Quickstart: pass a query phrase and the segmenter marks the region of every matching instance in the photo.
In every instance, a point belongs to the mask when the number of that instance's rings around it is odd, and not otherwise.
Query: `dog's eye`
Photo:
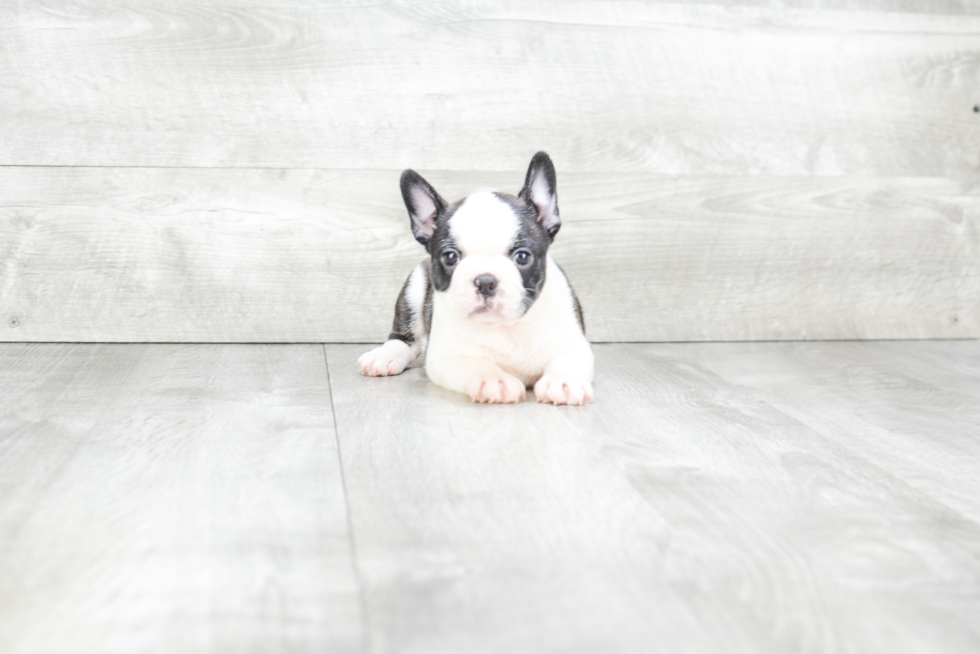
[[[459,257],[458,253],[454,250],[448,250],[442,253],[442,258],[443,264],[448,267],[452,267],[456,265],[459,261]]]
[[[529,265],[533,258],[533,254],[526,250],[519,250],[513,254],[513,259],[518,266],[524,266]]]

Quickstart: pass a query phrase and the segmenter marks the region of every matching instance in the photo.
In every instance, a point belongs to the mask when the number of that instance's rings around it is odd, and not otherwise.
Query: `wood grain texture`
[[[0,167],[0,341],[276,342],[378,342],[389,332],[395,298],[406,275],[425,253],[412,237],[397,185],[398,171],[249,170]],[[980,337],[980,194],[947,179],[729,176],[663,176],[635,173],[559,173],[559,194],[564,224],[553,249],[583,301],[589,337],[596,341],[658,341]],[[449,198],[487,185],[516,192],[524,172],[423,172]]]
[[[968,2],[804,2],[788,7],[762,7],[750,2],[697,3],[566,1],[409,3],[183,2],[91,2],[19,2],[0,5],[0,126],[0,165],[30,165],[304,167],[382,169],[510,170],[515,156],[546,149],[565,171],[636,171],[671,174],[719,174],[952,176],[977,181],[980,164],[980,117],[973,111],[980,54],[980,17]]]
[[[0,650],[7,654],[43,652],[360,652],[362,635],[359,591],[354,575],[323,352],[319,346],[29,345],[0,345]]]
[[[758,347],[748,344],[738,349],[707,345],[694,349],[677,348],[672,353],[678,360],[691,361],[762,397],[769,404],[820,432],[844,447],[863,456],[902,481],[923,490],[973,522],[980,521],[980,341],[940,343],[898,342],[882,343],[768,344]]]
[[[882,433],[914,414],[904,371],[925,360],[932,389],[918,398],[919,407],[935,402],[947,408],[947,418],[928,431],[928,412],[911,426],[918,436],[959,443],[962,470],[979,465],[974,404],[977,372],[961,362],[980,356],[976,341],[894,349],[895,370],[881,369],[874,343],[866,366],[880,371],[834,393],[823,388],[842,376],[793,376],[799,357],[861,360],[862,344],[597,345],[596,403],[586,407],[476,405],[428,383],[419,367],[385,380],[361,377],[353,364],[361,346],[329,346],[327,351],[347,487],[374,652],[617,651],[724,652],[974,652],[979,647],[980,525],[980,500],[957,472],[953,494],[941,488],[947,473],[942,455],[913,462],[922,452],[941,452],[947,445],[905,443],[880,462]],[[812,395],[852,421],[801,421]],[[762,377],[787,390],[778,405]],[[727,365],[724,376],[709,368],[716,359]]]

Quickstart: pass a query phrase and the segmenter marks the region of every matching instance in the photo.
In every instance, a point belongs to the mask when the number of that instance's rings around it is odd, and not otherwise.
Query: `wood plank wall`
[[[448,197],[487,185],[516,192],[531,154],[546,149],[556,162],[564,227],[553,248],[583,300],[590,337],[597,341],[643,341],[980,337],[980,4],[928,0],[816,0],[780,3],[735,2],[463,1],[441,3],[305,2],[15,2],[0,4],[0,341],[371,342],[386,336],[398,287],[423,250],[412,239],[396,185],[401,168],[414,167]]]

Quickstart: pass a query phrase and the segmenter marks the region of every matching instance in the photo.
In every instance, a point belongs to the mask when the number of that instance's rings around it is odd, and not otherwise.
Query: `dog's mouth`
[[[494,302],[489,298],[482,298],[478,305],[471,309],[469,313],[469,317],[479,320],[494,319],[501,316],[501,307],[499,302]]]
[[[485,314],[493,312],[499,312],[499,308],[495,305],[491,305],[488,300],[484,300],[482,305],[478,306],[471,311],[469,315]]]

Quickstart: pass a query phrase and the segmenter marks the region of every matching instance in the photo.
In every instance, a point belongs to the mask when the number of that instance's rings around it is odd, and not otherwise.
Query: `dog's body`
[[[393,330],[386,343],[362,356],[357,363],[367,375],[386,376],[400,373],[426,349],[426,375],[439,386],[469,395],[477,402],[517,402],[525,398],[525,389],[533,385],[537,401],[558,404],[581,404],[592,399],[593,353],[585,336],[581,307],[564,274],[547,252],[560,226],[554,167],[546,153],[540,152],[531,160],[524,186],[518,196],[483,190],[449,206],[416,172],[407,169],[401,177],[401,188],[416,239],[426,247],[430,256],[412,271],[397,300]]]

